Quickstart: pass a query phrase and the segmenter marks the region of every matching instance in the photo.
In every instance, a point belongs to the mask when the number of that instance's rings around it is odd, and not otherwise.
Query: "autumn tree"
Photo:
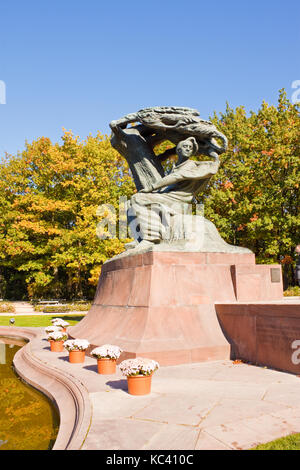
[[[83,143],[70,132],[65,132],[62,138],[62,145],[54,144],[47,138],[42,137],[26,146],[26,150],[20,155],[8,158],[0,167],[1,206],[0,231],[0,263],[2,271],[12,275],[13,282],[21,277],[27,287],[27,292],[30,297],[54,296],[72,298],[86,296],[91,297],[98,279],[102,264],[107,259],[123,251],[123,242],[117,238],[113,239],[99,239],[95,233],[98,221],[97,207],[109,203],[118,209],[120,196],[130,196],[133,191],[133,184],[128,172],[127,164],[111,146],[108,138],[99,134],[95,137],[89,136]]]
[[[16,156],[8,156],[0,166],[0,291],[2,296],[11,290],[11,296],[18,297],[93,297],[103,262],[122,251],[127,237],[114,232],[112,237],[99,239],[96,233],[97,224],[102,216],[115,221],[119,214],[119,202],[121,197],[129,198],[135,190],[126,162],[111,146],[109,138],[98,133],[95,137],[91,136],[82,142],[70,132],[64,132],[61,144],[55,143],[44,137],[26,145],[25,151]],[[198,202],[204,202],[206,217],[214,222],[223,238],[229,243],[247,247],[253,250],[259,263],[281,262],[292,271],[295,262],[294,249],[300,244],[299,235],[300,222],[299,209],[299,154],[300,124],[299,107],[290,103],[285,92],[280,90],[277,107],[263,102],[259,110],[248,115],[242,106],[234,110],[228,105],[224,113],[211,117],[214,124],[228,137],[229,148],[221,157],[221,165],[219,171],[210,181],[204,193],[199,195]],[[172,145],[168,141],[155,149],[157,155]],[[168,161],[163,164],[170,170],[172,162]]]
[[[263,263],[284,262],[290,260],[291,267],[295,261],[294,251],[296,246],[300,241],[299,187],[300,179],[300,122],[299,107],[290,103],[284,90],[280,90],[277,107],[263,102],[258,112],[251,112],[248,117],[243,106],[233,110],[228,105],[225,112],[219,115],[215,114],[212,121],[228,137],[229,145],[227,152],[221,156],[221,166],[216,176],[211,180],[206,192],[199,197],[205,201],[205,216],[215,223],[221,235],[227,242],[247,247],[254,251],[258,262]]]

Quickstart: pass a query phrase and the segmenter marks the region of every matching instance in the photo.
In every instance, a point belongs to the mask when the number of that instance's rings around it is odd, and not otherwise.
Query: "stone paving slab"
[[[295,375],[240,363],[236,364],[229,360],[161,367],[154,375],[152,381],[152,394],[145,396],[132,396],[128,394],[126,378],[122,376],[119,369],[115,375],[106,376],[98,374],[95,359],[86,356],[85,364],[69,364],[67,351],[60,353],[51,353],[43,328],[39,329],[40,333],[39,337],[30,343],[32,355],[56,370],[76,379],[85,387],[92,411],[90,427],[81,448],[85,450],[105,449],[110,450],[215,450],[246,449],[295,432],[300,432],[300,378]]]

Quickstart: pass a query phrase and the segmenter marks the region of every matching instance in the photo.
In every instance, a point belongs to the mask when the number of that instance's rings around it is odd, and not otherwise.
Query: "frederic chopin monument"
[[[147,249],[189,249],[193,248],[197,251],[246,252],[243,249],[226,244],[221,238],[213,224],[202,217],[187,216],[188,206],[192,206],[194,196],[205,188],[211,176],[217,173],[220,164],[219,155],[227,149],[227,138],[210,122],[201,119],[197,110],[179,107],[158,107],[144,109],[111,122],[112,135],[111,144],[127,161],[138,192],[131,198],[128,210],[128,220],[134,220],[139,229],[135,240],[127,249],[135,250],[129,254]],[[161,163],[174,153],[178,155],[177,162],[170,173],[166,175]],[[153,150],[154,146],[167,140],[173,143],[174,147],[157,156]],[[197,162],[189,158],[197,155],[204,155],[211,159],[204,162]],[[137,122],[141,123],[127,128],[130,123]],[[221,141],[222,146],[218,145],[216,138]]]
[[[253,276],[260,276],[260,280],[265,286],[265,295],[279,298],[282,294],[280,286],[272,284],[268,274],[255,264],[255,256],[249,249],[228,244],[222,239],[213,223],[200,214],[192,214],[193,198],[206,187],[211,177],[217,173],[220,163],[220,155],[226,151],[228,143],[226,137],[209,121],[201,119],[198,110],[182,107],[154,107],[143,109],[111,122],[111,145],[127,160],[137,191],[130,199],[127,209],[127,218],[134,240],[126,246],[123,253],[104,263],[93,304],[86,317],[70,330],[71,336],[85,338],[94,346],[106,343],[119,345],[124,351],[122,358],[141,356],[151,357],[164,365],[213,360],[230,358],[230,345],[224,335],[215,310],[215,302],[235,302],[245,300],[257,300],[254,293],[250,293]],[[170,172],[166,175],[162,164],[170,155],[177,155],[177,160]],[[158,156],[154,152],[154,146],[165,141],[171,142],[173,146]],[[206,156],[205,161],[197,161],[191,157]]]

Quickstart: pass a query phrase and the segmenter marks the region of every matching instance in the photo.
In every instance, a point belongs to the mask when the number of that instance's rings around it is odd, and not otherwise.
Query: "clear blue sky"
[[[247,111],[258,109],[263,99],[270,103],[276,103],[279,89],[284,87],[290,97],[292,93],[291,82],[300,78],[300,4],[299,0],[151,0],[147,1],[59,0],[1,0],[0,12],[0,79],[7,84],[7,104],[0,106],[0,159],[4,152],[15,153],[24,149],[25,140],[31,141],[41,136],[49,136],[53,142],[60,141],[63,126],[83,139],[90,133],[109,132],[108,122],[146,106],[168,105],[189,106],[198,109],[204,119],[216,112],[225,111],[226,101],[233,107],[244,105]]]

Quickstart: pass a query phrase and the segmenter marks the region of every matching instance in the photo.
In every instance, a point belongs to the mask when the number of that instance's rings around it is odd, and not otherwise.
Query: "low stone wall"
[[[275,369],[300,375],[300,302],[283,301],[276,303],[228,303],[215,305],[217,314],[223,331],[227,339],[231,346],[231,359],[239,359],[259,365],[270,367]]]

